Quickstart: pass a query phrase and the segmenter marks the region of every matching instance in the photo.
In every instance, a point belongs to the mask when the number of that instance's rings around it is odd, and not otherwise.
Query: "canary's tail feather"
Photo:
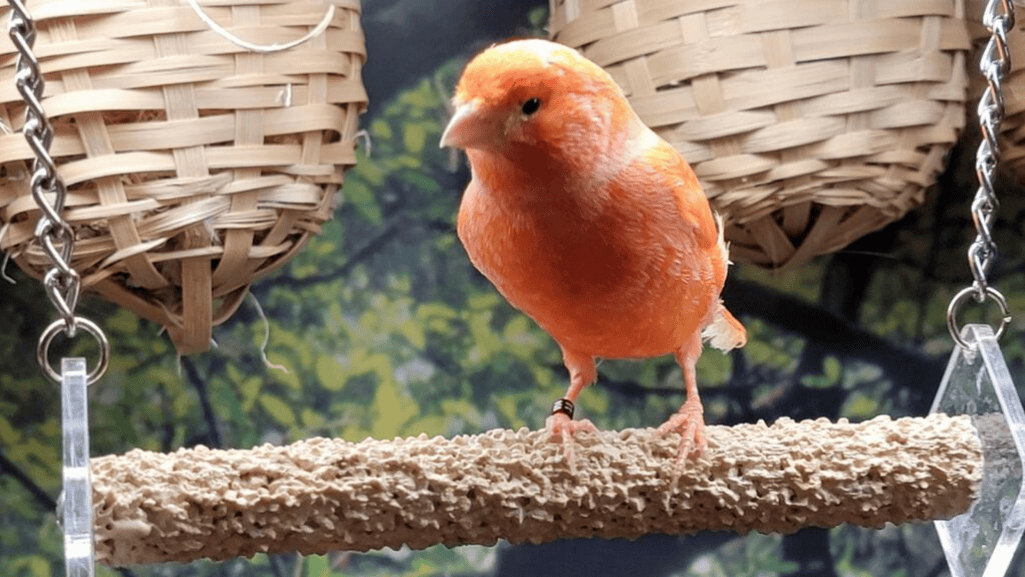
[[[708,323],[702,330],[701,336],[703,341],[724,352],[746,345],[747,337],[746,331],[741,323],[719,301]],[[718,244],[723,262],[726,267],[732,264],[729,258],[729,246],[725,239],[725,224],[722,216],[713,210],[712,213],[718,233]]]
[[[725,241],[725,223],[723,217],[713,209],[712,212],[713,217],[717,230],[718,237],[717,240],[723,262],[728,267],[732,262],[729,258],[729,243]]]
[[[703,341],[708,342],[712,346],[724,352],[741,347],[746,344],[747,338],[746,330],[738,320],[719,302],[710,322],[703,328],[701,336]]]

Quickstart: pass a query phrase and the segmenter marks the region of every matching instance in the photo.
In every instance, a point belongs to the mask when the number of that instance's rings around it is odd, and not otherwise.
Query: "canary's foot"
[[[588,420],[574,421],[570,416],[563,412],[553,412],[546,420],[546,430],[553,441],[557,437],[561,442],[564,454],[568,463],[570,464],[571,470],[575,470],[574,445],[574,435],[582,431],[598,433],[596,427]]]
[[[677,413],[673,415],[663,424],[659,428],[657,433],[661,435],[671,432],[678,432],[681,436],[679,452],[674,467],[677,477],[682,470],[683,462],[688,458],[695,458],[703,454],[707,448],[707,441],[704,434],[704,425],[703,410],[699,401],[693,401],[688,400]]]

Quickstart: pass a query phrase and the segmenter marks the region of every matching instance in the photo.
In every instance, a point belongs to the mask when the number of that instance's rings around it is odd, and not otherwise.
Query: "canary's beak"
[[[442,135],[439,147],[450,147],[467,149],[479,147],[491,138],[490,132],[480,113],[477,101],[469,101],[458,106]]]

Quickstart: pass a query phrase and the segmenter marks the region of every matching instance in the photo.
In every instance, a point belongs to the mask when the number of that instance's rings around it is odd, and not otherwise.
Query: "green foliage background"
[[[262,321],[252,301],[215,333],[216,350],[181,360],[157,327],[98,300],[84,301],[79,312],[101,323],[113,344],[112,365],[91,391],[92,454],[122,453],[136,447],[162,452],[197,444],[241,448],[323,435],[351,439],[481,432],[491,428],[539,427],[567,381],[555,344],[528,319],[511,308],[470,265],[454,234],[454,217],[468,174],[460,155],[436,147],[447,116],[446,100],[465,60],[464,54],[427,73],[363,119],[374,146],[360,152],[358,166],[348,173],[337,215],[295,260],[252,288],[268,320]],[[709,422],[729,423],[781,416],[865,419],[878,414],[922,414],[939,380],[900,376],[900,365],[909,359],[940,371],[953,346],[945,326],[945,304],[970,279],[964,253],[972,232],[967,204],[972,193],[970,166],[955,151],[950,169],[923,209],[839,254],[783,274],[736,265],[730,281],[764,302],[795,302],[811,311],[825,311],[845,321],[839,344],[818,342],[802,317],[783,322],[736,307],[752,337],[747,347],[729,357],[709,350],[698,369]],[[61,543],[50,501],[60,492],[59,392],[39,375],[33,360],[36,338],[52,313],[39,285],[16,270],[6,271],[18,284],[0,283],[0,453],[7,463],[0,471],[0,568],[6,577],[46,577],[63,573]],[[299,557],[294,556],[132,568],[132,575],[172,576],[246,575],[330,577],[365,576],[500,575],[514,548],[502,546]],[[679,371],[669,357],[645,362],[603,362],[600,382],[582,395],[579,411],[603,428],[658,425],[683,401]],[[942,553],[930,526],[916,525],[873,531],[844,527],[796,538],[823,542],[833,575],[928,576],[943,573]],[[798,575],[803,558],[785,552],[788,536],[674,538],[670,562],[640,575]],[[1025,283],[1022,243],[1025,203],[1018,187],[1005,182],[996,237],[1002,252],[994,280],[1018,314],[1002,344],[1017,383],[1023,382]],[[864,352],[859,336],[876,336],[893,356]],[[268,360],[288,370],[272,369],[261,357],[261,344],[269,330]],[[541,10],[520,26],[535,33],[545,14]],[[75,343],[75,352],[93,358],[89,343]],[[635,545],[638,559],[649,553],[644,539]]]

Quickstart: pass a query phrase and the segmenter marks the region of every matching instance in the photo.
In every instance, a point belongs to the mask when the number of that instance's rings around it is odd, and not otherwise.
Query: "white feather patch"
[[[633,110],[631,109],[632,117],[628,126],[628,132],[624,148],[624,165],[628,165],[635,159],[641,156],[659,144],[661,140],[659,136],[642,122]]]
[[[710,322],[702,329],[701,338],[713,347],[722,351],[727,352],[743,345],[744,341],[739,338],[740,336],[727,318],[724,313],[725,310],[720,300],[716,307]]]

